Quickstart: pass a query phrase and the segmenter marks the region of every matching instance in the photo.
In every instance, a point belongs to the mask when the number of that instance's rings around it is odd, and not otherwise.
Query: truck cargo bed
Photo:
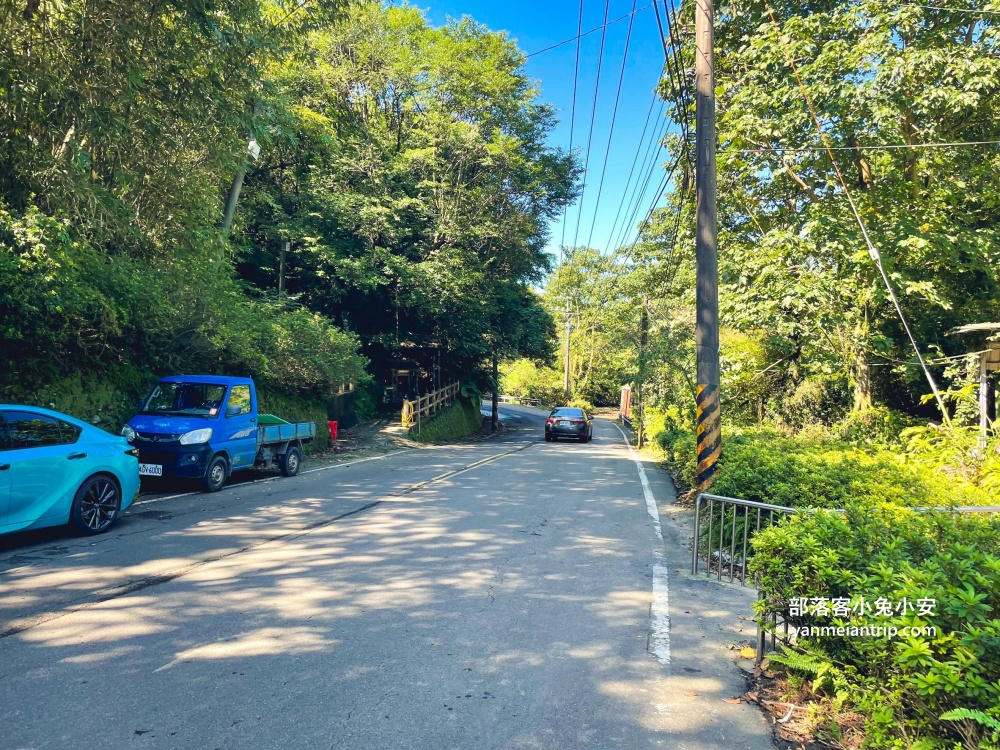
[[[306,441],[314,438],[316,434],[316,422],[304,422],[300,423],[263,425],[257,427],[257,439],[258,445],[263,445],[281,443],[298,440]]]

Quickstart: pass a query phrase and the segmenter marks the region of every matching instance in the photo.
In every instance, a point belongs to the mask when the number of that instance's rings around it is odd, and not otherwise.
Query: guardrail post
[[[700,534],[700,520],[702,497],[700,493],[696,499],[695,508],[694,531],[692,562],[692,567],[691,571],[692,575],[697,574],[698,570]]]

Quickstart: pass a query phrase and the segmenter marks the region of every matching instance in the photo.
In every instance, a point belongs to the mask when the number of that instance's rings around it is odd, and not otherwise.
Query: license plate
[[[142,476],[162,476],[163,469],[162,465],[152,464],[139,464],[139,474]]]
[[[570,425],[568,421],[562,421],[562,420],[557,422],[558,426],[562,427]]]

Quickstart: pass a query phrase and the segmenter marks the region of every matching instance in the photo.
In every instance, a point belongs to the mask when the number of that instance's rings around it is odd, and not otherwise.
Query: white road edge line
[[[369,461],[386,459],[390,457],[415,450],[416,449],[408,448],[377,456],[324,466],[300,472],[301,475],[349,466]],[[166,501],[205,493],[193,491],[168,496],[135,502],[129,507],[134,507]],[[275,477],[265,477],[225,488],[226,489],[232,489],[247,485],[270,481],[274,481]]]
[[[652,652],[661,664],[670,665],[670,628],[668,582],[668,570],[663,557],[663,538],[657,506],[643,465],[629,442],[627,437],[618,425],[612,422],[621,434],[630,455],[637,468],[648,512],[654,523],[654,529],[658,544],[654,554],[656,561],[653,565],[653,600],[651,608],[652,630]]]

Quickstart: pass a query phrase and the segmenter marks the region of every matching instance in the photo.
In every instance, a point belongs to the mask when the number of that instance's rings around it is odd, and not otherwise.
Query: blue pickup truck
[[[272,415],[258,414],[257,394],[253,381],[248,378],[196,375],[179,375],[161,379],[139,406],[139,412],[122,430],[123,435],[139,452],[139,476],[201,478],[206,491],[219,491],[233,471],[255,468],[269,469],[277,465],[284,477],[298,474],[303,458],[303,445],[316,436],[316,423],[288,423]]]

